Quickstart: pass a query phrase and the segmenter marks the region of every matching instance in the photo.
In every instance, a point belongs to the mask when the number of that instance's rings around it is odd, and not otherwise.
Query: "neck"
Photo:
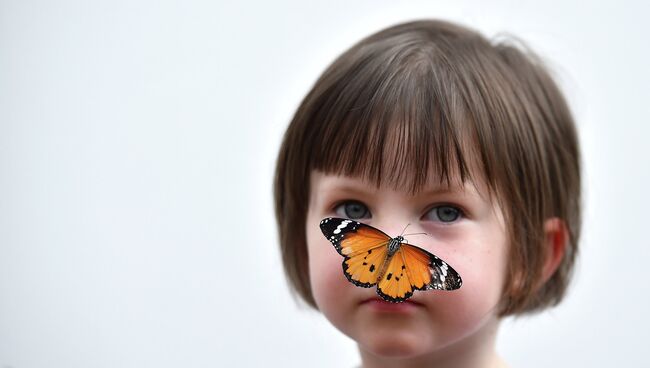
[[[484,325],[477,331],[448,346],[426,354],[409,357],[388,357],[376,355],[369,351],[359,347],[363,368],[465,368],[469,367],[478,368],[494,368],[507,367],[495,351],[495,344],[499,323],[495,318]]]

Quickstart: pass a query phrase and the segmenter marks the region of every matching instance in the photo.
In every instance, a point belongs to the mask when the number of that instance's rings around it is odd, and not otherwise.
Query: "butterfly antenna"
[[[403,235],[406,229],[410,224],[411,223],[408,223],[403,230],[401,234],[401,236],[405,236]]]
[[[430,234],[423,232],[421,233],[415,233],[409,234],[405,234],[402,236],[417,235],[427,235],[431,236]]]

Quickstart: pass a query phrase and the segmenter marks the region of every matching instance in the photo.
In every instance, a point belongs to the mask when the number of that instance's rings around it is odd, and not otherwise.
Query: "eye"
[[[455,222],[460,219],[463,215],[462,211],[458,208],[454,206],[450,205],[442,205],[432,208],[427,214],[427,218],[432,221],[444,223],[451,223]]]
[[[336,206],[335,211],[339,216],[351,219],[359,219],[370,215],[367,207],[363,203],[356,201],[346,201]]]

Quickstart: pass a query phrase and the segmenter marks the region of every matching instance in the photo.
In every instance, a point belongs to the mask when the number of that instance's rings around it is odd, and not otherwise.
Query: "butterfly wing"
[[[462,281],[459,274],[443,260],[421,248],[403,242],[400,248],[391,259],[382,278],[378,283],[377,293],[385,300],[392,302],[402,302],[412,296],[414,290],[427,290],[431,289],[444,290],[454,290],[460,288]]]
[[[320,228],[325,236],[335,247],[338,252],[344,256],[352,256],[363,253],[381,246],[387,245],[391,238],[380,230],[368,225],[353,220],[341,218],[328,217],[322,220],[320,224]]]
[[[407,264],[399,249],[391,258],[382,277],[377,286],[377,292],[384,300],[397,303],[402,302],[412,296],[414,287],[407,272],[408,268]]]
[[[439,290],[454,290],[460,288],[462,284],[462,280],[459,274],[443,260],[421,248],[405,243],[400,248],[399,252],[402,256],[406,265],[407,274],[411,283],[415,289],[422,290],[436,289]]]
[[[363,287],[370,287],[376,284],[380,272],[388,254],[387,245],[391,238],[380,230],[357,221],[347,219],[330,217],[321,220],[320,227],[324,235],[334,246],[339,254],[345,257],[342,264],[344,273],[347,279],[355,285]]]

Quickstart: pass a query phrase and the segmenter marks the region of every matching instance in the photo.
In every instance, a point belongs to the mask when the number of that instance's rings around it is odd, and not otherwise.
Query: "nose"
[[[419,228],[419,220],[404,214],[392,214],[374,218],[372,224],[375,227],[381,230],[393,238],[403,234],[422,232]]]

